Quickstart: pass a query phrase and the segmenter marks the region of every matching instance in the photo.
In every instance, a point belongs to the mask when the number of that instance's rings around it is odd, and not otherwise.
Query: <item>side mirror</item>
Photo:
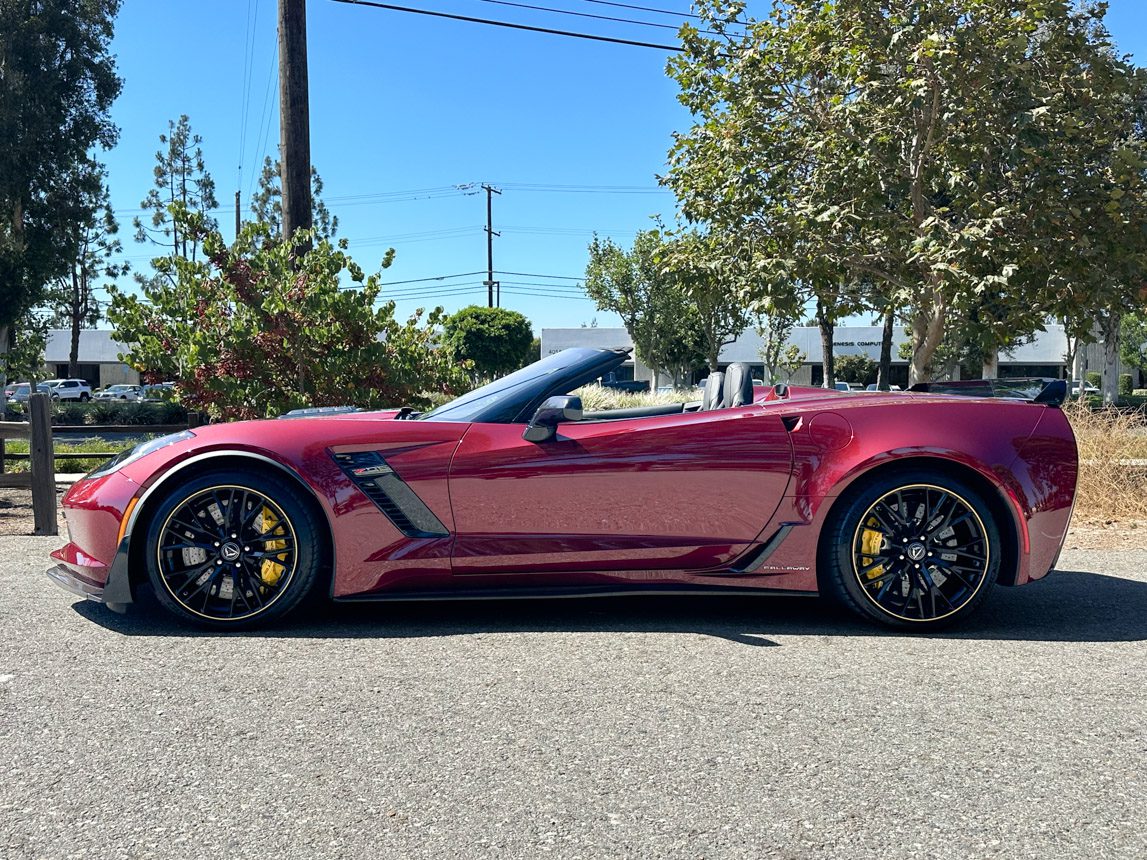
[[[523,433],[523,439],[536,443],[548,441],[556,436],[556,430],[558,423],[581,420],[583,415],[581,397],[573,396],[555,396],[547,399],[539,406]]]

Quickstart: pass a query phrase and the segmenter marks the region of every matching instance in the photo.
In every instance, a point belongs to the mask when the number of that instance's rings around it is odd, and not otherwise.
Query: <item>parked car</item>
[[[31,383],[25,382],[13,383],[4,388],[6,401],[17,403],[23,403],[28,401],[31,391]],[[36,383],[36,391],[39,393],[51,393],[46,383]]]
[[[1071,397],[1080,397],[1081,384],[1084,395],[1097,395],[1101,394],[1101,390],[1097,387],[1087,382],[1071,381],[1070,384]]]
[[[870,383],[864,390],[867,392],[876,392],[880,390],[876,383]],[[889,386],[889,391],[900,391],[902,390],[900,386],[895,384]]]
[[[602,377],[601,383],[602,387],[613,389],[630,393],[641,393],[648,392],[650,388],[649,382],[647,381],[617,379],[612,372]]]
[[[841,381],[837,381],[834,386],[835,390],[846,392],[854,392],[862,390],[862,386],[858,383],[852,383]]]
[[[143,399],[143,391],[141,385],[121,384],[117,384],[108,387],[100,391],[95,394],[95,399],[100,400],[114,400],[137,401]]]
[[[145,385],[141,387],[142,399],[152,401],[170,400],[174,394],[174,382],[164,382],[153,384]]]
[[[628,359],[628,350],[577,348],[557,353],[422,414],[405,409],[218,424],[153,439],[103,464],[71,487],[61,501],[69,525],[67,544],[53,552],[49,577],[71,591],[121,613],[150,586],[158,605],[183,620],[229,630],[280,618],[312,595],[343,601],[596,595],[637,591],[825,594],[869,620],[920,633],[972,615],[995,585],[1020,586],[1048,576],[1063,544],[1074,500],[1078,460],[1072,429],[1060,408],[1067,390],[1064,380],[1042,381],[1031,400],[984,398],[981,388],[948,384],[955,393],[877,399],[802,386],[754,389],[749,364],[733,363],[723,374],[720,398],[713,373],[703,401],[584,412],[576,389],[615,370]],[[1008,618],[1023,628],[1025,612],[1047,613],[1053,591],[1028,604],[1018,595],[991,622],[1006,634]]]
[[[84,380],[80,379],[57,379],[49,380],[45,383],[53,400],[75,400],[83,402],[89,401],[93,395],[90,385]]]

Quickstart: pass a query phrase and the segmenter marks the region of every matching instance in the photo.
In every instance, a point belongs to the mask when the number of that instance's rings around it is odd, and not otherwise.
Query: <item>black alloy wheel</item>
[[[227,471],[202,475],[173,491],[162,502],[149,522],[147,539],[148,575],[160,604],[177,616],[210,627],[241,628],[284,616],[312,591],[322,564],[321,527],[301,491],[287,479],[261,473],[247,474]]]
[[[900,628],[939,628],[967,616],[980,606],[998,577],[1001,553],[1000,534],[987,505],[976,490],[950,477],[914,471],[880,479],[843,499],[843,509],[834,517],[822,557],[822,572],[828,592],[861,616]]]

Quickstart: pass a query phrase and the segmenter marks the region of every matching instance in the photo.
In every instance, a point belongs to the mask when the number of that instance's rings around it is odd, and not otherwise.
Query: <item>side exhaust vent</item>
[[[386,462],[379,452],[334,453],[333,458],[347,476],[388,518],[407,537],[443,537],[449,534],[448,529]]]

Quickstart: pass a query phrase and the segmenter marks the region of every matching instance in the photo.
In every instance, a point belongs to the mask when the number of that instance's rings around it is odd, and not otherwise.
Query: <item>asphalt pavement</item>
[[[0,856],[7,858],[710,858],[1137,858],[1147,854],[1147,550],[1069,552],[1049,580],[1020,589],[998,589],[972,624],[937,637],[884,633],[810,598],[649,598],[330,607],[265,632],[233,635],[202,633],[166,620],[153,605],[123,617],[58,590],[42,574],[55,539],[0,536]]]

